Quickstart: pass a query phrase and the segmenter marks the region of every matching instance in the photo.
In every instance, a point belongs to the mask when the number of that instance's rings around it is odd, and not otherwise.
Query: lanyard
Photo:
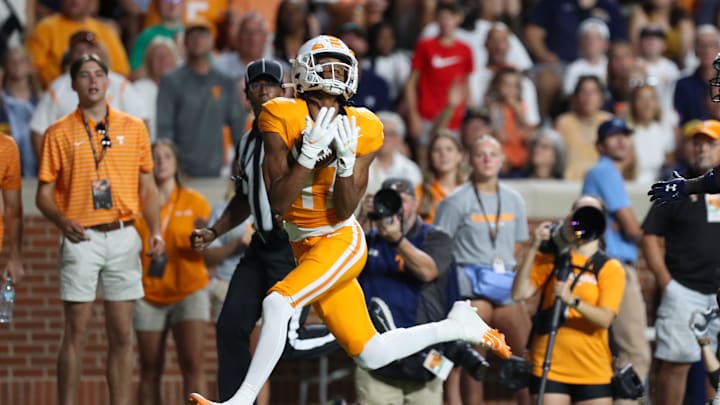
[[[497,201],[497,210],[494,225],[490,223],[490,220],[487,214],[477,188],[473,184],[473,188],[485,221],[488,225],[488,229],[489,235],[493,250],[495,250],[496,245],[496,241],[499,230],[499,226],[501,213],[501,201],[499,189],[499,184],[496,189]]]
[[[165,234],[171,218],[173,216],[175,204],[179,198],[180,189],[179,191],[176,186],[175,191],[174,189],[173,194],[171,197],[170,202],[166,210],[166,215],[162,218],[161,227],[161,235],[165,240],[166,238]]]
[[[95,147],[95,143],[88,123],[83,114],[82,119],[88,138],[92,152],[96,167],[96,171],[99,171],[99,165],[104,158],[106,153],[107,148],[103,143],[101,155],[100,155],[99,159]],[[104,138],[107,137],[109,126],[108,115],[106,111],[106,115],[103,123],[104,129],[99,131],[96,125],[96,131],[101,132]]]

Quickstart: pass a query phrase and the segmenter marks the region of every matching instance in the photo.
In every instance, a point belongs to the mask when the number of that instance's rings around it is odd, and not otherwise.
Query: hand
[[[448,106],[454,108],[462,104],[465,98],[466,90],[464,86],[464,82],[460,80],[454,80],[451,84],[448,90],[447,97],[447,102]]]
[[[3,279],[11,278],[15,284],[18,284],[22,278],[24,274],[24,269],[22,264],[19,258],[10,258],[4,270],[3,275]]]
[[[543,241],[549,240],[551,236],[551,227],[552,223],[546,221],[538,225],[534,232],[534,242],[537,246]]]
[[[358,217],[362,219],[367,219],[368,213],[373,212],[374,208],[373,204],[374,194],[372,193],[367,193],[364,197],[362,201],[360,211]]]
[[[421,135],[422,129],[422,121],[420,117],[419,113],[415,112],[416,113],[410,113],[408,117],[408,135],[413,139],[419,139]]]
[[[672,280],[672,278],[669,273],[665,272],[665,273],[657,277],[656,276],[656,280],[657,284],[661,291],[664,291]]]
[[[164,250],[165,244],[163,239],[161,235],[157,234],[150,237],[149,244],[149,250],[147,255],[154,259],[158,259],[164,254]]]
[[[203,228],[201,229],[195,229],[191,232],[190,237],[190,241],[191,247],[194,251],[199,252],[206,250],[211,243],[216,239],[215,233],[207,228]]]
[[[696,311],[691,314],[689,326],[698,341],[706,337],[707,337],[707,333],[712,320],[719,317],[719,311],[717,307],[710,307],[703,311]]]
[[[678,201],[682,198],[688,197],[687,188],[687,180],[676,172],[673,172],[673,178],[666,181],[660,181],[653,184],[648,194],[650,197],[650,201],[656,204],[661,205]]]
[[[392,217],[381,219],[383,220],[376,221],[376,224],[379,236],[389,242],[394,242],[399,240],[403,236],[402,231],[400,218],[397,216],[392,216]]]
[[[235,240],[235,253],[241,253],[249,246],[254,232],[251,230],[246,230],[240,237]]]
[[[304,167],[313,170],[318,157],[330,144],[333,141],[335,134],[334,126],[336,125],[335,118],[335,107],[323,107],[318,112],[314,126],[310,116],[306,116],[306,127],[302,134],[303,140],[300,156],[298,156],[297,162]]]
[[[570,290],[570,286],[567,281],[559,281],[555,284],[554,291],[554,295],[559,298],[566,304],[569,305],[573,302],[575,298],[572,294]]]
[[[68,218],[63,218],[61,221],[61,225],[60,229],[64,236],[72,243],[77,243],[91,239],[85,234],[85,228],[77,222]]]
[[[350,119],[346,116],[340,116],[337,124],[336,133],[333,142],[337,157],[337,175],[341,177],[347,177],[352,176],[356,159],[356,155],[360,128],[357,124],[354,116]]]

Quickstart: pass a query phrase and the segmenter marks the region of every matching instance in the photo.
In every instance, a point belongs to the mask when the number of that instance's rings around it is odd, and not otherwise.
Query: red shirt
[[[473,69],[472,51],[468,46],[456,39],[450,46],[443,46],[438,37],[422,40],[417,43],[412,61],[412,68],[419,71],[418,90],[418,108],[420,116],[426,120],[433,121],[446,105],[448,88],[456,80],[465,80]],[[455,111],[449,125],[450,129],[459,129],[465,105],[460,105]]]

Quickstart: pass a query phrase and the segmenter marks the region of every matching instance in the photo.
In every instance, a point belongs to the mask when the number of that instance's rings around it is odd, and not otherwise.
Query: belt
[[[134,224],[134,219],[129,219],[131,220],[121,221],[119,220],[111,222],[99,224],[87,227],[89,229],[95,230],[101,232],[109,232],[131,226]]]

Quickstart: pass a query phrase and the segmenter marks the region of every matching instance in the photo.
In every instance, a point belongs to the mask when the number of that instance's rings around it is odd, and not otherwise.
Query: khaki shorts
[[[136,331],[158,332],[165,330],[177,323],[185,321],[210,321],[210,306],[209,297],[206,289],[202,289],[173,304],[163,305],[157,305],[149,302],[144,299],[138,300],[134,308],[133,325]]]
[[[212,318],[214,322],[217,322],[221,312],[229,287],[229,281],[213,278],[210,282],[208,289],[210,297],[211,313]]]
[[[425,383],[418,382],[396,383],[390,384],[376,378],[367,371],[359,367],[356,367],[355,380],[357,397],[358,403],[365,405],[402,405],[406,404],[423,405],[435,405],[442,404],[443,394],[443,381],[437,378]]]
[[[63,301],[76,302],[93,302],[96,298],[99,283],[102,288],[102,297],[108,301],[117,301],[136,300],[144,296],[141,278],[142,267],[140,257],[142,242],[135,228],[131,226],[108,232],[102,232],[89,229],[85,233],[91,240],[73,243],[63,237],[60,246],[60,296]]]

